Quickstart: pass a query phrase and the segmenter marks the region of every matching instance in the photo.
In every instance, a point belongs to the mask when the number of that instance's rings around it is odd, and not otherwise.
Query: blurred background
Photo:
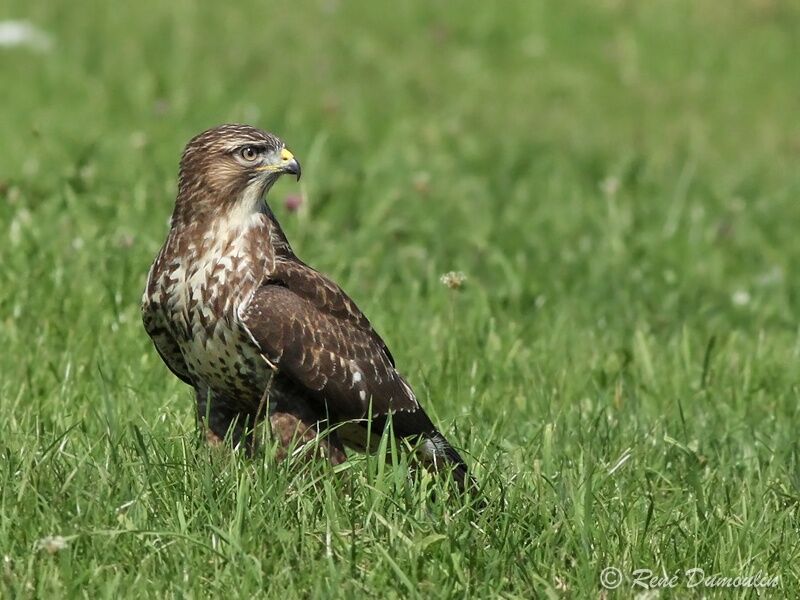
[[[317,0],[286,2],[47,2],[8,0],[0,7],[0,391],[3,440],[11,454],[42,446],[76,422],[88,440],[104,432],[125,437],[130,422],[169,439],[192,435],[191,395],[161,365],[139,323],[139,302],[147,271],[166,233],[182,146],[197,132],[223,122],[247,122],[279,134],[303,164],[303,180],[279,182],[269,199],[299,256],[336,279],[368,315],[439,422],[480,460],[503,473],[559,474],[580,488],[586,455],[607,466],[632,448],[638,459],[628,490],[634,496],[653,472],[681,465],[689,473],[662,492],[681,505],[689,495],[707,507],[717,493],[746,491],[758,505],[777,484],[782,498],[800,498],[796,432],[798,397],[800,222],[800,4],[782,0],[627,0],[384,3]],[[521,477],[520,511],[533,510],[530,497],[557,505],[572,492]],[[756,537],[778,545],[783,525],[767,519]],[[458,290],[442,285],[440,276],[454,270],[467,278]],[[745,509],[720,524],[751,518]]]
[[[439,313],[452,300],[437,288],[441,272],[465,271],[472,291],[459,307],[465,335],[480,350],[494,333],[506,354],[517,339],[526,351],[542,336],[571,339],[610,335],[610,346],[626,348],[633,331],[670,335],[686,324],[701,348],[720,327],[753,335],[763,328],[795,339],[800,245],[797,241],[800,83],[800,10],[794,2],[744,0],[722,7],[715,1],[598,2],[408,3],[388,8],[377,3],[324,0],[287,3],[144,2],[139,4],[10,2],[3,10],[5,42],[0,42],[0,74],[4,83],[0,127],[0,217],[5,231],[0,246],[3,315],[15,315],[3,334],[64,349],[77,341],[86,356],[119,338],[95,338],[99,328],[123,327],[126,345],[147,348],[138,326],[138,299],[147,269],[165,234],[181,148],[192,135],[219,122],[248,122],[280,134],[305,165],[301,186],[282,182],[271,199],[300,256],[337,278],[358,299],[413,370],[448,343],[424,333],[450,329]],[[55,327],[56,336],[35,334],[42,327]],[[3,358],[7,370],[25,358]]]

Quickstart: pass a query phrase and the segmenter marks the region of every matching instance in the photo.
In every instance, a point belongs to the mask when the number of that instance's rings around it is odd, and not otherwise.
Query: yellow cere
[[[281,164],[269,164],[261,166],[256,168],[256,170],[261,171],[276,171],[281,168],[282,168],[283,164],[295,158],[294,156],[290,151],[283,147],[280,154]]]

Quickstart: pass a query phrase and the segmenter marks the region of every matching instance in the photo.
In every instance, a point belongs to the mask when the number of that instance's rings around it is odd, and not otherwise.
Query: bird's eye
[[[241,151],[241,155],[244,160],[251,162],[255,160],[258,156],[258,151],[255,147],[251,146],[245,146]]]

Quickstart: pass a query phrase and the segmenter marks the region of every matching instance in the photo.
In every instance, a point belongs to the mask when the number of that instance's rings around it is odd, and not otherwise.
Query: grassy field
[[[50,49],[0,48],[0,569],[0,597],[102,597],[463,598],[790,597],[800,592],[800,237],[800,6],[787,1],[652,0],[379,3],[326,0],[273,3],[9,1],[0,8],[0,19],[28,19],[53,37]],[[249,122],[280,134],[303,164],[303,180],[276,185],[270,199],[299,256],[338,280],[376,325],[435,421],[469,458],[490,505],[474,512],[430,477],[408,478],[405,465],[355,457],[342,474],[210,451],[197,442],[191,392],[163,367],[140,324],[139,301],[151,260],[161,244],[174,197],[179,152],[189,137],[212,124]],[[778,579],[776,589],[690,587],[685,570],[728,577],[757,575]],[[676,587],[646,590],[633,581],[637,568],[676,578]],[[439,277],[452,269],[467,274],[462,289],[447,289]],[[600,573],[618,567],[624,579],[616,590],[604,590]],[[301,194],[301,211],[287,211],[286,198]]]

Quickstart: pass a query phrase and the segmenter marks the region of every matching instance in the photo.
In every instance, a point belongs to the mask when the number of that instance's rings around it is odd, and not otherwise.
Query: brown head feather
[[[252,146],[269,153],[279,152],[284,146],[283,142],[272,134],[249,125],[227,124],[208,129],[191,139],[185,147],[180,163],[179,185],[173,221],[177,225],[200,221],[218,214],[239,198],[258,174],[253,168],[237,160],[236,153],[246,146]],[[260,177],[264,187],[259,191],[262,195],[270,180]]]

